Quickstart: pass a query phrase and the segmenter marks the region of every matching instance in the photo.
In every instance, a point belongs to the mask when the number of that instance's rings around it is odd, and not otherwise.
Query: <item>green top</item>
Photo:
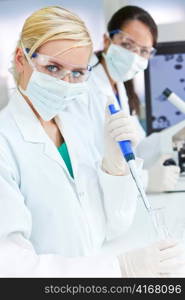
[[[63,143],[59,148],[58,146],[58,150],[63,159],[70,174],[72,178],[74,178],[73,171],[70,158],[66,143]]]

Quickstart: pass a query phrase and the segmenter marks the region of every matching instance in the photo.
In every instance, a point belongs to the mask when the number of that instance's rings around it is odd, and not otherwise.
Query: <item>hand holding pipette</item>
[[[128,116],[125,112],[120,109],[114,99],[109,98],[106,115],[106,126],[105,124],[106,132],[106,136],[109,141],[106,148],[111,152],[111,155],[105,156],[104,163],[104,170],[113,175],[125,175],[129,170],[134,180],[144,205],[151,218],[152,223],[158,236],[161,229],[156,218],[155,210],[151,206],[148,200],[139,174],[138,169],[136,162],[134,153],[132,147],[137,145],[138,140],[137,137],[137,131],[134,127],[132,117]],[[121,103],[121,107],[123,108],[125,104]]]
[[[115,142],[122,140],[130,140],[135,147],[138,142],[138,137],[136,128],[131,116],[130,116],[123,111],[119,111],[117,114],[113,115],[110,114],[109,105],[113,105],[114,98],[109,98],[106,109],[105,124],[105,154],[103,164],[105,170],[109,173],[113,175],[124,175],[129,173],[129,169],[127,164],[123,157],[122,153],[120,151],[119,144]],[[129,147],[127,147],[128,151],[129,153]]]
[[[107,155],[104,161],[104,169],[111,173],[111,169],[114,175],[124,175],[124,171],[126,174],[126,170],[130,169],[130,171],[147,210],[150,211],[150,205],[148,201],[138,172],[134,153],[131,146],[136,146],[138,142],[138,136],[137,131],[131,116],[130,116],[120,109],[114,99],[109,96],[108,105],[108,112],[106,116],[106,131],[107,139],[110,143],[107,143],[107,149],[111,149],[112,155]],[[124,107],[123,102],[120,106]],[[127,168],[125,163],[127,162]],[[114,173],[117,172],[117,174]]]

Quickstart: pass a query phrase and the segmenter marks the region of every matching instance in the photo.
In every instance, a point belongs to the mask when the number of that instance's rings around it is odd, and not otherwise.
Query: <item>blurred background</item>
[[[9,71],[14,52],[21,28],[26,18],[34,11],[42,7],[52,5],[59,5],[76,13],[84,20],[92,35],[95,50],[101,49],[102,45],[102,37],[106,29],[106,24],[114,12],[123,6],[128,5],[137,5],[147,10],[152,16],[158,25],[159,33],[159,42],[176,41],[185,41],[185,0],[149,0],[95,0],[91,1],[87,0],[33,0],[29,1],[19,0],[0,0],[0,108],[4,107],[7,102],[7,93],[9,93],[14,86],[14,82]],[[143,74],[139,74],[135,80],[135,87],[141,101],[141,120],[145,119],[145,98],[144,79]]]

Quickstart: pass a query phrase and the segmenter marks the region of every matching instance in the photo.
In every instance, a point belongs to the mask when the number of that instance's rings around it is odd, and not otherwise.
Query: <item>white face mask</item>
[[[27,96],[40,116],[46,121],[48,121],[55,117],[61,111],[70,103],[76,100],[80,100],[86,96],[87,96],[88,88],[86,82],[76,83],[70,83],[63,80],[58,79],[49,75],[36,71],[29,58],[26,54],[25,54],[28,59],[28,61],[32,67],[34,69],[27,86],[26,90],[24,90],[19,87],[20,90],[23,95]]]
[[[143,71],[147,68],[148,64],[148,60],[147,59],[142,57],[135,53],[123,48],[122,47],[117,45],[111,44],[107,52],[104,56],[108,70],[111,76],[115,81],[119,81],[124,82],[128,80],[133,79],[138,72]]]
[[[71,83],[63,81],[64,80],[57,79],[51,76],[34,70],[32,74],[28,84],[26,90],[22,90],[19,86],[20,91],[26,96],[27,96],[40,116],[46,121],[48,121],[55,117],[61,111],[68,105],[71,101],[80,100],[80,97],[85,96],[88,90],[86,82],[78,83]]]

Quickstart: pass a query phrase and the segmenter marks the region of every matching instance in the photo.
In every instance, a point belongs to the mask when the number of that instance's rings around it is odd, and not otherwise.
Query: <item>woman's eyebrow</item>
[[[54,64],[58,66],[64,67],[64,66],[56,61],[52,60],[50,60],[49,59],[48,64]]]
[[[50,60],[52,61],[48,61],[48,63],[55,64],[59,67],[61,67],[65,68],[65,64],[59,63],[54,60]],[[73,68],[70,70],[83,70],[87,68],[88,67],[83,66],[85,67],[79,66],[70,66]]]
[[[135,40],[130,37],[127,37],[127,40],[131,42],[135,43],[137,42],[133,41]]]

